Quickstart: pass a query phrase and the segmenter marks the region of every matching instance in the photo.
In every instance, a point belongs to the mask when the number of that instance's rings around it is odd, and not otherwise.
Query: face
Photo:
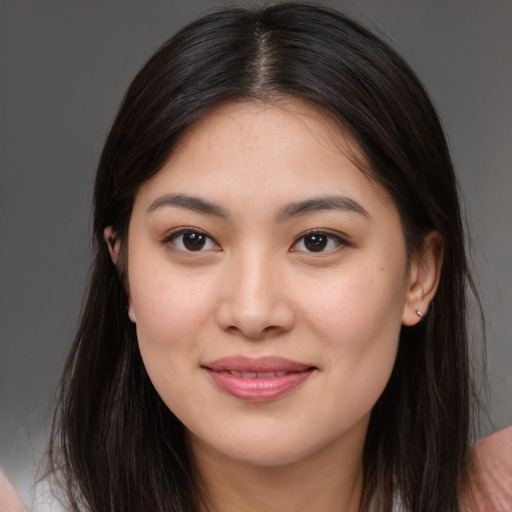
[[[128,234],[128,281],[131,319],[135,321],[141,354],[150,377],[160,397],[189,430],[192,447],[247,463],[267,466],[292,463],[326,449],[364,440],[369,414],[388,381],[394,362],[410,279],[400,217],[387,191],[354,166],[343,150],[345,138],[324,117],[307,104],[291,103],[284,105],[238,103],[221,106],[192,126],[160,172],[138,190]]]

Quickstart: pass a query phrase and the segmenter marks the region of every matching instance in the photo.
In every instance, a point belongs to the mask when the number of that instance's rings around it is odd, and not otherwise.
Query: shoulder
[[[461,511],[466,512],[512,512],[512,426],[490,436],[477,443],[472,449],[471,454],[470,480],[466,490],[461,496]]]
[[[64,495],[56,481],[52,475],[48,475],[37,482],[34,489],[32,503],[30,509],[31,512],[64,512],[70,508],[64,505],[65,502]]]
[[[14,488],[3,474],[4,473],[0,472],[0,512],[27,512],[25,507],[19,498]]]

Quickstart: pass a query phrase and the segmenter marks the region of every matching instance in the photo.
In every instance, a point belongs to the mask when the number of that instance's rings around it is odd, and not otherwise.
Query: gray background
[[[210,9],[226,3],[207,1],[82,1],[0,0],[0,465],[28,502],[31,480],[45,440],[52,394],[77,325],[89,262],[89,207],[95,168],[107,131],[128,83],[152,52],[183,24]],[[354,16],[389,41],[408,60],[424,82],[443,118],[465,199],[468,224],[473,235],[473,257],[488,324],[488,364],[492,391],[487,401],[494,426],[484,422],[483,434],[512,424],[512,345],[509,325],[512,312],[512,172],[512,4],[510,0],[332,1],[328,3]]]

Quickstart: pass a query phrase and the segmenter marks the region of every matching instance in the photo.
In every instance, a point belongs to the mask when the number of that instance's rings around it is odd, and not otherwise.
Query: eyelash
[[[350,245],[348,241],[343,237],[338,234],[323,230],[311,230],[299,236],[296,241],[292,245],[292,252],[303,252],[311,254],[320,253],[326,253],[331,252]],[[319,238],[323,237],[327,240],[327,244],[334,242],[335,246],[325,249],[326,246],[322,247],[320,245],[320,250],[316,251],[312,250],[303,250],[293,249],[300,243],[305,244],[306,237],[311,237],[316,236]]]
[[[302,252],[311,254],[320,253],[328,253],[350,245],[346,238],[328,231],[322,230],[311,230],[299,236],[292,245],[290,251],[293,252]],[[211,250],[222,250],[216,241],[205,232],[196,228],[180,228],[166,236],[162,242],[164,246],[172,243],[176,249],[188,253],[199,253]],[[186,246],[184,241],[177,243],[178,238],[188,234],[197,237],[198,242],[197,251]],[[318,250],[298,249],[296,248],[301,242],[305,246],[307,237],[311,237],[314,244],[317,244]],[[189,242],[194,243],[192,238]],[[313,237],[317,237],[316,242]],[[335,246],[331,247],[334,242]]]
[[[202,252],[205,250],[212,250],[210,249],[220,250],[219,245],[205,232],[196,228],[181,228],[174,231],[167,236],[162,241],[162,245],[167,245],[171,242],[175,247],[175,248],[184,252],[191,253],[197,252],[198,253]],[[204,245],[198,248],[200,250],[192,250],[184,245],[184,241],[181,241],[181,247],[179,247],[176,241],[180,236],[186,235],[186,234],[204,237],[205,244],[210,244],[214,246],[204,249]]]

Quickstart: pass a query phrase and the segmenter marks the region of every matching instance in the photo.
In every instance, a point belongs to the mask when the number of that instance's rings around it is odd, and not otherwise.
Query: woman
[[[469,438],[474,399],[468,368],[465,291],[473,288],[467,267],[456,183],[443,131],[431,102],[415,75],[393,50],[356,23],[328,9],[296,4],[281,4],[260,10],[231,9],[208,15],[182,30],[154,55],[131,84],[104,148],[96,179],[94,234],[96,252],[87,305],[62,381],[60,406],[50,450],[51,473],[63,490],[70,510],[117,511],[275,510],[456,511],[461,491],[467,504],[470,472]]]

